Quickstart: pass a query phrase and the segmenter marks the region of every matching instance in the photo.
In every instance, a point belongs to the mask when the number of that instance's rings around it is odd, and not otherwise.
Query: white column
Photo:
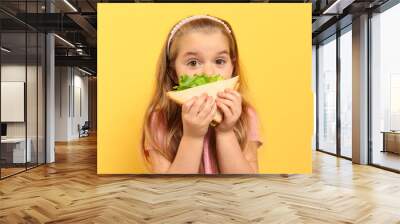
[[[50,163],[55,162],[55,147],[54,143],[55,127],[55,47],[54,34],[50,33],[46,35],[46,97],[46,163]],[[53,12],[54,8],[53,4],[48,0],[46,6],[47,8],[47,12]]]

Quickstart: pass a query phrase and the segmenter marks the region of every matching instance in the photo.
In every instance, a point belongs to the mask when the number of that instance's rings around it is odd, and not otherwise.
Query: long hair
[[[233,30],[229,23],[221,19],[230,29],[231,33],[220,23],[210,19],[204,18],[191,21],[185,24],[176,32],[171,41],[170,45],[170,49],[167,49],[168,36],[165,42],[157,64],[155,89],[148,107],[145,113],[141,145],[142,153],[145,157],[145,161],[150,162],[145,149],[145,141],[171,162],[174,160],[181,139],[183,134],[183,129],[181,115],[181,106],[168,99],[165,93],[174,89],[172,87],[178,84],[178,77],[175,71],[174,64],[178,51],[177,46],[180,38],[187,33],[195,31],[199,31],[208,33],[213,32],[220,32],[229,39],[230,56],[234,67],[232,76],[239,76],[239,86],[237,90],[242,96],[242,113],[234,128],[234,132],[243,151],[246,146],[248,138],[248,120],[247,111],[249,104],[245,97],[245,93],[246,85],[244,77],[240,69],[239,61],[239,57],[236,39]],[[165,130],[165,136],[161,141],[157,138],[156,131]],[[163,126],[155,128],[152,123],[155,114],[157,114],[158,122]],[[212,132],[211,143],[215,148],[215,133]]]

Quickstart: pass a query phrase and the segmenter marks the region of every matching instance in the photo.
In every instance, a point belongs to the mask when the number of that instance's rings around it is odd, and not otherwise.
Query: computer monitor
[[[7,124],[3,123],[1,123],[1,136],[7,136]]]

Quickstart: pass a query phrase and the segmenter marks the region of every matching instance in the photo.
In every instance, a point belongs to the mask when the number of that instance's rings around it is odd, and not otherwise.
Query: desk
[[[384,132],[380,132],[383,133],[383,148],[382,152],[390,152],[400,154],[400,132],[388,131]]]
[[[6,162],[13,163],[20,163],[31,162],[31,146],[32,142],[30,138],[27,138],[27,143],[28,141],[26,153],[25,155],[25,138],[7,138],[5,139],[1,139],[2,150],[1,154],[4,159],[6,159]],[[10,150],[10,146],[14,146],[11,148]],[[12,153],[12,158],[11,156]],[[8,157],[10,158],[5,158]],[[26,160],[27,157],[27,162]]]

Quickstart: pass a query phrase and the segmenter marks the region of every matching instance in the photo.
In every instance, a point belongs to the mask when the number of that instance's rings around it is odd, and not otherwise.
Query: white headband
[[[195,15],[186,18],[182,20],[177,24],[175,26],[172,30],[169,37],[167,44],[167,48],[168,52],[169,52],[171,41],[176,32],[185,24],[194,20],[206,18],[217,22],[223,25],[228,32],[229,33],[231,33],[231,31],[227,25],[221,20],[215,17],[207,15]]]

